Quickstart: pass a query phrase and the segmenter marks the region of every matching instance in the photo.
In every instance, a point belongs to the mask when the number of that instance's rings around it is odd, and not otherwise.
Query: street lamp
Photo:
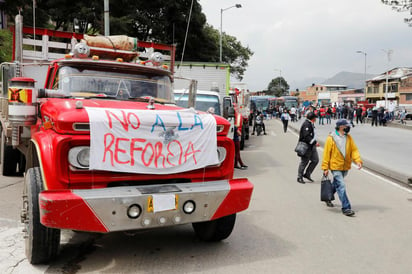
[[[279,71],[279,80],[278,87],[279,85],[279,90],[281,90],[281,69],[274,69],[275,71]]]
[[[386,78],[385,95],[385,109],[389,108],[388,107],[388,101],[387,103],[388,97],[388,85],[389,69],[389,65],[391,57],[391,55],[393,52],[393,50],[391,49],[386,50],[382,49],[387,55],[388,61],[386,74]]]
[[[220,41],[219,39],[220,45],[220,59],[219,59],[222,64],[222,24],[223,12],[227,10],[235,7],[236,8],[240,8],[242,7],[241,4],[236,4],[234,5],[224,9],[221,9],[220,12],[221,17],[220,20]]]
[[[367,53],[363,51],[356,51],[356,53],[364,54],[364,60],[365,58],[364,65],[364,81],[365,87],[364,92],[366,97],[366,74],[367,64],[366,66],[367,60]]]

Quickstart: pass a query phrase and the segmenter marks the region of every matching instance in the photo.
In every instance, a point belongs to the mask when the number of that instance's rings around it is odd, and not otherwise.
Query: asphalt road
[[[335,199],[335,208],[328,208],[319,199],[321,171],[319,167],[314,172],[315,183],[300,184],[296,182],[297,165],[299,160],[293,150],[298,137],[293,131],[283,132],[280,122],[276,120],[266,121],[268,136],[252,136],[241,155],[249,170],[236,170],[235,177],[247,177],[254,183],[255,187],[250,208],[238,214],[235,229],[229,238],[219,243],[203,243],[196,239],[190,225],[186,225],[136,233],[135,235],[120,233],[104,235],[94,235],[65,231],[59,257],[50,265],[30,266],[25,259],[19,214],[22,178],[0,178],[0,273],[253,273],[411,273],[412,239],[412,190],[365,170],[352,169],[346,179],[349,198],[356,213],[355,217],[346,217],[340,211],[340,201]],[[358,142],[362,154],[363,146]]]

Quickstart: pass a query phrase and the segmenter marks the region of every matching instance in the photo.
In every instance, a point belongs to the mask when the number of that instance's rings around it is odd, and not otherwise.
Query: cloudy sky
[[[362,51],[367,53],[366,65],[368,74],[377,74],[385,72],[388,67],[388,60],[387,55],[383,50],[394,50],[389,63],[390,68],[405,66],[412,67],[412,28],[402,21],[408,16],[408,12],[399,13],[392,10],[390,6],[382,4],[380,0],[221,0],[199,0],[203,11],[206,15],[208,23],[220,31],[220,8],[224,9],[240,3],[243,8],[231,8],[223,12],[223,31],[235,37],[245,46],[249,46],[254,53],[251,59],[243,80],[253,91],[266,89],[270,81],[280,75],[289,83],[291,90],[312,85],[312,78],[329,78],[342,71],[364,73],[365,61],[364,55],[355,51]]]

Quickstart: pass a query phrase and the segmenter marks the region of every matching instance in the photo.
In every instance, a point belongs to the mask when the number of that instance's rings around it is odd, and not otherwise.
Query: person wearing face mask
[[[299,141],[306,143],[308,145],[308,149],[307,153],[303,156],[301,158],[298,169],[298,173],[297,182],[303,184],[307,183],[302,179],[305,178],[311,182],[315,182],[311,177],[311,175],[317,165],[319,161],[319,156],[317,150],[319,144],[316,139],[315,128],[316,115],[312,112],[308,112],[306,115],[306,120],[302,123],[299,134]]]
[[[328,136],[325,143],[323,157],[322,165],[321,167],[325,176],[328,176],[330,170],[333,176],[333,180],[332,183],[337,193],[342,204],[342,213],[347,216],[352,216],[356,213],[351,209],[351,205],[348,198],[344,181],[344,177],[348,174],[352,162],[356,163],[359,169],[362,168],[362,161],[357,147],[351,135],[349,134],[351,125],[347,119],[339,119],[336,123],[335,131]],[[334,206],[331,201],[327,201],[326,205],[330,207]]]

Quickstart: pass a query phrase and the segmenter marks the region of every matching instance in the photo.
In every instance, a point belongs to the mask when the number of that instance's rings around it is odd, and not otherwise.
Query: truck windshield
[[[173,102],[172,89],[172,85],[169,77],[164,75],[155,75],[133,74],[111,71],[105,71],[75,68],[66,66],[59,69],[58,74],[52,89],[58,89],[68,96],[85,97],[91,97],[95,96],[115,98],[123,100],[128,99],[132,99],[144,97],[154,97],[157,101],[166,102]]]
[[[219,100],[218,96],[208,95],[197,94],[196,96],[195,109],[201,111],[205,111],[205,112],[211,107],[213,107],[216,115],[221,115],[220,111]],[[186,108],[188,107],[188,96],[187,94],[175,93],[175,102],[178,106]]]

